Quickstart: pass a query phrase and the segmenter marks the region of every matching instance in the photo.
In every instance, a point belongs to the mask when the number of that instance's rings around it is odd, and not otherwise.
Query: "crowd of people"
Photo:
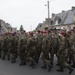
[[[57,58],[57,64],[55,64],[59,66],[59,69],[56,70],[59,72],[64,72],[64,68],[67,68],[69,70],[69,74],[71,74],[72,73],[74,69],[72,68],[75,68],[75,28],[69,31],[63,30],[57,31],[59,30],[47,30],[46,34],[45,32],[44,34],[43,32],[39,30],[34,34],[31,32],[30,33],[22,32],[18,33],[20,34],[16,33],[8,34],[0,35],[0,57],[3,61],[4,60],[6,59],[11,61],[11,63],[16,63],[16,59],[18,59],[19,57],[20,62],[19,62],[20,64],[18,65],[22,66],[25,65],[29,63],[29,64],[32,68],[36,68],[35,67],[39,62],[39,60],[43,60],[42,61],[43,66],[40,67],[43,69],[47,69],[49,71],[53,68],[54,64],[54,54]]]

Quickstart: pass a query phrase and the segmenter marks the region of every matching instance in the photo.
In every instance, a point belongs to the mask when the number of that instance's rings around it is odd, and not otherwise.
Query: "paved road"
[[[62,73],[55,71],[60,67],[56,66],[56,59],[55,57],[54,65],[53,69],[49,72],[46,70],[41,69],[40,65],[41,66],[42,66],[42,62],[40,61],[38,65],[37,65],[35,69],[32,69],[29,65],[23,66],[19,66],[19,60],[17,60],[17,62],[13,64],[11,63],[9,62],[11,61],[3,60],[0,59],[0,75],[69,75],[68,72],[67,68],[66,70],[65,68],[65,72]],[[70,75],[75,75],[75,69],[72,74]]]

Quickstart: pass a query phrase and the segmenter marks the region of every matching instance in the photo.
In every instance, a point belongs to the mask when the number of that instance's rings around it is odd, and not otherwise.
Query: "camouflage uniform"
[[[36,46],[37,46],[36,43],[37,45],[35,38],[33,36],[29,38],[28,42],[27,46],[28,44],[27,48],[28,46],[28,58],[30,63],[30,67],[31,65],[33,69],[34,68],[35,62],[35,58]]]
[[[5,60],[5,56],[7,55],[8,45],[8,39],[6,35],[5,36],[3,39],[2,46],[2,60]]]
[[[63,68],[65,67],[69,69],[69,74],[71,74],[73,70],[67,62],[66,59],[68,55],[68,46],[66,37],[62,36],[60,42],[60,47],[58,51],[58,56],[60,65],[60,69],[59,69],[56,71],[63,72]]]
[[[41,58],[43,62],[43,64],[42,68],[45,68],[45,70],[48,66],[50,61],[49,54],[49,47],[48,43],[49,45],[48,38],[46,36],[43,38],[42,45],[42,54]]]
[[[8,46],[7,55],[7,59],[10,60],[10,52],[11,44],[10,46],[11,42],[10,36],[9,35],[8,42]]]
[[[18,47],[19,51],[17,52],[19,52],[20,64],[21,65],[26,65],[27,55],[27,39],[25,38],[23,39],[19,39],[19,42]]]
[[[73,61],[73,63],[72,67],[75,68],[75,33],[71,34],[71,35],[69,39],[70,46],[69,55],[69,62],[71,65],[71,61]]]
[[[35,61],[37,63],[38,63],[42,49],[42,35],[38,33],[37,36],[37,38],[35,38],[37,44],[36,48]]]
[[[17,40],[15,36],[12,36],[10,41],[11,41],[10,45],[10,49],[11,59],[11,63],[15,63],[16,62],[17,50]]]
[[[50,64],[53,65],[54,58],[54,54],[58,55],[57,54],[57,52],[59,48],[59,37],[58,39],[57,34],[56,36],[54,32],[50,37],[49,42],[50,40],[50,48],[51,60]]]
[[[1,59],[1,55],[2,47],[2,37],[0,37],[0,57]]]

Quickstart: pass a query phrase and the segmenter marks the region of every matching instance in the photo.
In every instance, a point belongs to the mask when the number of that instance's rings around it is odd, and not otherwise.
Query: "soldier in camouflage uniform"
[[[0,57],[1,59],[1,55],[2,47],[2,36],[0,36]]]
[[[54,54],[58,55],[57,54],[57,52],[59,48],[59,43],[58,36],[53,32],[52,32],[49,40],[50,42],[50,48],[51,60],[50,64],[53,65],[54,58]]]
[[[11,38],[9,34],[8,37],[8,46],[7,55],[7,59],[10,60],[10,52],[11,44],[10,46],[11,42]]]
[[[2,60],[5,60],[5,56],[7,55],[8,45],[8,40],[7,35],[4,35],[2,43]]]
[[[10,51],[11,59],[11,63],[15,63],[16,62],[17,52],[17,40],[14,34],[13,34],[10,41],[11,41],[10,44]]]
[[[72,67],[75,68],[75,33],[73,29],[71,32],[71,35],[69,39],[69,44],[70,42],[69,48],[70,46],[69,55],[69,64],[70,62],[70,65],[73,60],[73,64]]]
[[[30,33],[30,36],[27,44],[28,50],[28,56],[27,54],[30,64],[30,65],[33,69],[35,66],[35,56],[36,48],[37,44],[35,38],[33,37],[33,33]]]
[[[35,39],[37,43],[36,50],[35,58],[35,62],[38,63],[39,61],[40,56],[42,49],[42,42],[43,36],[39,30],[37,34],[36,33],[36,38]]]
[[[19,63],[20,66],[25,65],[26,65],[27,57],[27,38],[25,37],[21,39],[19,39],[18,46],[18,50],[19,54],[20,64]]]
[[[64,71],[63,68],[68,68],[69,70],[69,74],[71,74],[73,70],[67,62],[66,59],[68,55],[68,45],[66,39],[66,33],[61,33],[60,46],[59,50],[58,51],[58,56],[60,65],[60,69],[59,69],[56,71],[63,72]]]
[[[44,37],[42,43],[42,54],[41,58],[43,62],[43,66],[41,68],[47,69],[47,67],[49,71],[51,69],[51,65],[49,64],[50,62],[49,49],[49,40],[47,35],[45,36]]]

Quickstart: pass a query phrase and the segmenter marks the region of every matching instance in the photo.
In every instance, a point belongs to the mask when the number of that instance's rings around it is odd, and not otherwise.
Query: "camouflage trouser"
[[[72,61],[75,63],[75,52],[74,51],[72,52],[73,51],[69,52],[68,57],[70,65]]]
[[[44,65],[49,65],[50,61],[49,57],[49,53],[43,53],[41,57],[42,60]]]
[[[59,61],[60,67],[69,67],[69,65],[66,60],[66,57],[62,56],[60,58],[59,56]]]
[[[27,56],[27,54],[25,53],[20,53],[19,56],[19,58],[22,63],[25,62],[26,62]]]
[[[40,57],[41,51],[36,51],[35,56],[35,62],[38,63]]]
[[[0,59],[1,57],[1,48],[0,50]]]
[[[2,59],[5,59],[6,54],[7,56],[7,51],[5,50],[3,50],[2,53]]]
[[[10,55],[12,62],[16,62],[17,55],[17,51],[12,51]]]
[[[75,63],[75,53],[73,56],[73,60]]]

